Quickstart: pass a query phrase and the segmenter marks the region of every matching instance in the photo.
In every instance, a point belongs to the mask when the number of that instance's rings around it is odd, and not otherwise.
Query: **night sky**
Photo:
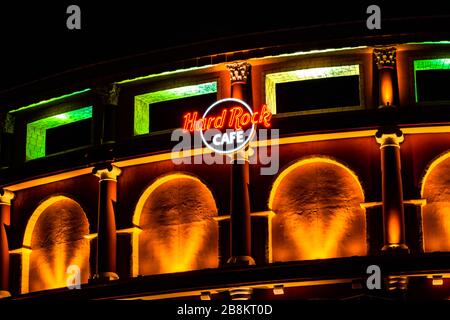
[[[322,1],[275,1],[270,7],[261,2],[227,1],[184,1],[180,4],[176,1],[138,1],[134,0],[120,1],[46,1],[2,3],[0,9],[1,58],[0,63],[0,94],[4,90],[57,73],[97,62],[190,43],[251,33],[261,33],[265,31],[353,21],[361,21],[361,28],[365,28],[366,12],[367,6],[373,3],[368,1],[358,4],[350,4],[346,1],[334,1],[329,3]],[[448,1],[443,1],[438,5],[426,5],[410,1],[390,1],[385,4],[373,1],[381,7],[383,19],[450,14]],[[68,30],[66,26],[66,9],[71,3],[81,6],[82,20],[82,30]]]

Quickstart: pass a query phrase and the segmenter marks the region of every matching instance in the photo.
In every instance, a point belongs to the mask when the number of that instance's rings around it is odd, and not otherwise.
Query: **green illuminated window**
[[[140,135],[149,133],[151,131],[150,106],[170,101],[200,96],[217,93],[217,81],[200,84],[174,88],[152,92],[136,96],[134,102],[134,135]],[[174,110],[173,116],[176,117],[176,110]],[[158,119],[154,120],[158,122]]]
[[[450,92],[448,89],[448,84],[450,81],[450,58],[443,58],[439,59],[414,60],[414,72],[415,98],[416,102],[446,101],[450,101]]]
[[[359,107],[359,65],[349,65],[345,66],[324,67],[304,69],[266,74],[265,84],[266,104],[273,114],[277,113],[277,92],[278,88],[284,84],[294,82],[342,77],[350,77],[355,76],[356,83],[357,89],[356,87],[357,92],[352,93],[358,100],[357,104]],[[321,96],[329,95],[329,92],[321,92],[315,96]],[[311,103],[311,106],[314,106],[313,96],[308,103]],[[318,82],[318,88],[324,85]],[[279,114],[283,111],[278,110]],[[312,92],[311,95],[315,95]]]
[[[92,118],[92,106],[91,106],[44,118],[27,124],[26,149],[26,161],[39,158],[46,156],[46,131],[49,129],[61,126],[83,120]]]

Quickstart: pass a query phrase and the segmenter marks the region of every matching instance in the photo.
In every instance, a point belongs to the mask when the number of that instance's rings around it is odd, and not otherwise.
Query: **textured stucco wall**
[[[321,162],[317,163],[309,163],[298,167],[291,172],[281,181],[275,194],[272,207],[276,215],[273,219],[273,261],[304,260],[326,258],[341,257],[366,254],[366,235],[364,210],[360,208],[360,203],[364,201],[363,195],[357,180],[345,169],[333,164]]]
[[[139,258],[140,274],[153,274],[175,272],[197,269],[214,268],[218,266],[218,226],[213,217],[217,215],[217,208],[211,192],[201,182],[184,178],[177,178],[164,183],[155,189],[150,195],[143,208],[140,221],[140,226],[143,230],[139,236]]]
[[[31,246],[29,285],[29,290],[34,291],[62,287],[66,286],[66,281],[68,276],[66,272],[68,266],[72,264],[78,265],[81,270],[81,283],[87,282],[89,275],[89,253],[90,251],[89,240],[82,238],[89,233],[89,226],[85,215],[81,207],[74,200],[66,199],[57,202],[45,209],[37,221],[32,235]]]
[[[424,249],[426,252],[441,251],[450,251],[450,164],[450,159],[446,159],[433,168],[426,179],[423,192],[423,197],[427,200],[427,204],[423,207],[423,225]]]

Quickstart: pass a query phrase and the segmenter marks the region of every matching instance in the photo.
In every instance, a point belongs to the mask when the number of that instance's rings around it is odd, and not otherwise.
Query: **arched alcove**
[[[89,223],[83,210],[77,202],[65,196],[54,196],[42,202],[34,211],[28,223],[25,233],[23,246],[31,249],[28,261],[22,260],[29,264],[22,266],[22,285],[26,291],[37,291],[67,286],[67,268],[71,265],[77,265],[80,269],[81,283],[86,283],[89,277],[89,262],[90,246],[89,241],[84,236],[89,234]]]
[[[146,189],[138,202],[133,220],[134,224],[139,226],[142,230],[139,235],[138,248],[134,248],[134,259],[138,259],[138,274],[153,274],[179,272],[183,271],[210,268],[216,268],[218,264],[218,224],[214,219],[217,215],[217,207],[211,191],[198,179],[187,174],[177,173],[159,178]]]
[[[421,189],[421,194],[422,198],[426,199],[426,204],[422,209],[422,220],[424,248],[424,252],[450,251],[450,151],[436,158],[428,167],[422,180]]]
[[[298,161],[282,171],[275,181],[272,188],[269,201],[269,208],[276,214],[272,221],[273,261],[281,261],[304,260],[366,255],[366,237],[365,212],[360,205],[364,200],[364,193],[357,177],[352,171],[342,164],[329,158],[315,157]]]

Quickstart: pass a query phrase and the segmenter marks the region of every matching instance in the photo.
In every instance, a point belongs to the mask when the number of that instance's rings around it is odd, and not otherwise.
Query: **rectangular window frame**
[[[173,87],[173,86],[164,89],[152,90],[134,96],[133,101],[133,108],[134,112],[133,119],[133,137],[164,132],[166,131],[150,131],[150,117],[149,119],[150,104],[155,103],[175,100],[185,98],[197,96],[205,94],[215,93],[219,96],[219,78],[215,78],[211,79],[205,79],[202,81]]]
[[[284,117],[301,115],[327,113],[346,111],[359,110],[364,109],[364,103],[363,72],[362,63],[358,62],[350,62],[352,63],[338,65],[314,67],[295,68],[273,71],[268,71],[264,73],[265,100],[268,107],[276,117]],[[296,111],[284,113],[277,113],[276,100],[276,84],[298,81],[336,77],[343,76],[351,76],[353,75],[358,75],[359,79],[359,96],[360,104],[357,106],[349,106]]]
[[[412,63],[412,67],[414,80],[413,84],[414,88],[414,102],[418,105],[440,104],[449,102],[450,100],[430,101],[424,101],[420,102],[418,98],[417,78],[416,73],[417,71],[428,70],[450,70],[450,56],[446,55],[448,56],[443,57],[439,57],[419,58],[413,59]]]
[[[26,123],[26,140],[25,161],[29,161],[42,158],[49,156],[46,152],[46,130],[79,121],[89,119],[93,119],[93,106],[91,106],[78,107],[68,111],[58,113],[58,114],[49,116],[41,117],[35,120]],[[91,145],[92,143],[92,137],[91,139]],[[87,146],[83,146],[82,148]]]

